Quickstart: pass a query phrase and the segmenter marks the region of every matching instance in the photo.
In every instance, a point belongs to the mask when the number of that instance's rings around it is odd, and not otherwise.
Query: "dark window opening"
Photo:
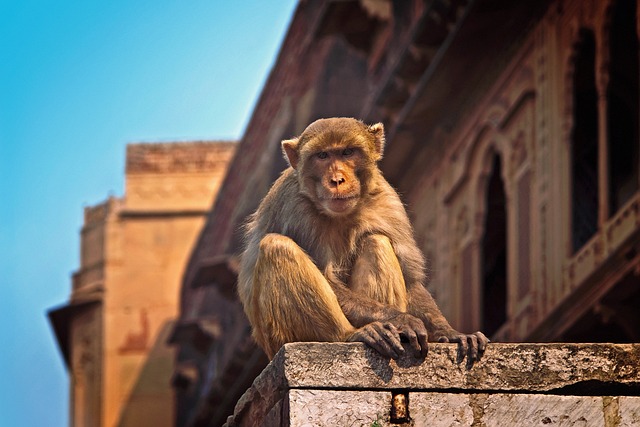
[[[607,92],[608,112],[609,194],[609,212],[612,216],[638,189],[639,137],[638,139],[639,90],[638,39],[636,33],[636,0],[619,0],[615,7],[610,28],[610,78]]]
[[[482,329],[489,336],[493,335],[505,322],[507,318],[507,231],[506,208],[506,198],[503,181],[501,175],[501,161],[499,156],[495,155],[493,161],[493,167],[488,181],[486,197],[486,215],[484,227],[485,232],[482,242]]]
[[[597,94],[595,80],[595,39],[592,31],[582,29],[581,34],[581,39],[575,61],[575,68],[573,76],[573,102],[574,112],[571,142],[571,171],[572,193],[571,203],[572,233],[572,246],[573,252],[577,251],[596,233],[598,226],[598,127]]]

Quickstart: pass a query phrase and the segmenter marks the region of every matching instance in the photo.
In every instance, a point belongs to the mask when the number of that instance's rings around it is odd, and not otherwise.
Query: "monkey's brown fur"
[[[246,248],[242,258],[239,280],[239,294],[257,341],[271,359],[284,343],[298,341],[363,341],[385,356],[397,358],[404,352],[400,338],[408,340],[414,350],[425,356],[427,349],[427,338],[444,342],[458,342],[463,355],[467,353],[471,362],[479,357],[489,340],[480,332],[468,335],[455,331],[445,319],[425,287],[424,259],[414,240],[412,227],[398,195],[383,177],[376,164],[383,156],[384,132],[382,124],[368,126],[352,118],[320,119],[309,125],[299,138],[283,141],[283,150],[291,166],[280,176],[249,221],[246,232]]]

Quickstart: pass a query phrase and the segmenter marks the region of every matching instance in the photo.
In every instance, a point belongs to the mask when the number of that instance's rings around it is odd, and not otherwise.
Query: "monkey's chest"
[[[359,239],[360,233],[358,228],[349,223],[349,226],[336,227],[337,224],[323,224],[323,226],[305,230],[297,229],[290,235],[305,251],[312,259],[315,264],[327,277],[331,274],[344,283],[348,283],[359,249],[360,244]]]
[[[335,244],[335,241],[333,245],[327,244],[317,250],[312,256],[318,267],[325,275],[332,274],[339,280],[344,283],[348,283],[352,272],[356,257],[356,252],[355,247],[350,247],[344,244]]]

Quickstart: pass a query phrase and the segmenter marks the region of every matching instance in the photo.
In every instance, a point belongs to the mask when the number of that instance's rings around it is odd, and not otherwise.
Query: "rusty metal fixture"
[[[406,392],[399,392],[395,391],[392,393],[391,410],[391,423],[400,423],[405,422],[409,420],[408,393]]]

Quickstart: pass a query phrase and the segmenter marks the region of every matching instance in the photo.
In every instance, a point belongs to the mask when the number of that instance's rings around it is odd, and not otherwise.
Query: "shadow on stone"
[[[374,350],[366,346],[364,354],[366,360],[372,371],[385,383],[390,382],[393,377],[393,369],[390,364],[391,359],[382,356]]]

